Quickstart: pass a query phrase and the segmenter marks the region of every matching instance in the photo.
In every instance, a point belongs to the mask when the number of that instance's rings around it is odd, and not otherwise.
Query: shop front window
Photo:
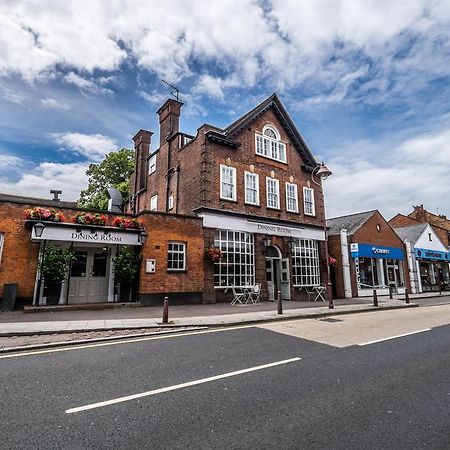
[[[232,286],[239,287],[251,285],[255,285],[254,254],[254,239],[252,234],[244,232],[227,230],[216,230],[214,245],[221,250],[222,257],[220,261],[214,263],[214,286],[218,288],[231,288]]]

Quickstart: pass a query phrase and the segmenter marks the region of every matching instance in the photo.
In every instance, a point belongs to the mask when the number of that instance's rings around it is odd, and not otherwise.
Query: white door
[[[274,260],[270,258],[266,258],[266,275],[269,301],[275,301],[275,291],[276,285],[275,287],[274,272]]]
[[[291,296],[290,291],[290,284],[289,263],[289,258],[285,258],[281,260],[281,289],[282,299],[286,300],[290,300]]]
[[[72,264],[69,285],[68,303],[77,303],[94,303],[107,301],[107,297],[108,251],[101,248],[92,248],[88,249],[78,249],[74,251],[75,260]]]

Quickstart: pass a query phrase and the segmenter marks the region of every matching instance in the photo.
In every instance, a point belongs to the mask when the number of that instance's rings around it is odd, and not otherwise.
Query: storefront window
[[[222,259],[214,264],[214,286],[217,287],[229,288],[233,286],[238,287],[255,284],[254,259],[254,242],[253,235],[249,233],[229,230],[217,230],[215,234],[215,240],[214,245],[222,251]]]
[[[390,259],[374,258],[360,257],[358,262],[359,272],[359,289],[388,288],[389,286],[400,287],[404,287],[403,261]]]
[[[320,268],[319,261],[318,242],[313,240],[297,239],[294,248],[292,260],[293,283],[295,287],[312,286],[316,286],[320,285]]]

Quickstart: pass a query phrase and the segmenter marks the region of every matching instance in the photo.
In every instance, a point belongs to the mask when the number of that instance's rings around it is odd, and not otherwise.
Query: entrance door
[[[100,248],[91,248],[89,249],[78,249],[74,251],[75,260],[72,264],[71,273],[69,284],[69,296],[68,294],[69,303],[90,303],[103,302],[107,301],[107,283],[108,251]]]
[[[290,286],[289,265],[289,258],[285,258],[281,260],[281,289],[282,299],[286,300],[290,300],[291,297],[290,292]]]
[[[276,270],[276,260],[272,258],[266,258],[266,275],[269,301],[275,301],[276,291],[276,281],[277,277]]]

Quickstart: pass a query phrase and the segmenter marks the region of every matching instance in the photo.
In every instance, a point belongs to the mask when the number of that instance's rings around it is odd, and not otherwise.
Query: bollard
[[[408,304],[410,303],[409,294],[407,287],[405,290],[405,303]]]
[[[162,323],[168,323],[169,319],[169,300],[167,296],[164,299],[163,310],[163,314]]]
[[[443,282],[439,281],[439,295],[442,295],[442,283]]]
[[[393,299],[393,289],[392,285],[389,285],[389,298],[392,299]]]
[[[277,300],[278,314],[281,315],[283,314],[282,303],[281,295],[281,291],[278,291],[277,294]]]
[[[376,289],[373,289],[373,305],[376,307],[378,307],[378,304],[377,293]]]

